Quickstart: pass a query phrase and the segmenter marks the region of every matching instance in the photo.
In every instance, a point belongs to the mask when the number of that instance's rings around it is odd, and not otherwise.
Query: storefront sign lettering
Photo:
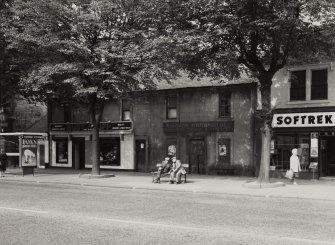
[[[322,112],[318,113],[301,113],[279,114],[275,114],[273,118],[272,125],[274,128],[279,127],[318,127],[331,126],[335,126],[335,112]]]
[[[186,123],[188,122],[182,123],[173,123],[175,122],[168,123],[164,123],[163,125],[164,131],[165,133],[186,132],[194,131],[221,132],[233,132],[234,130],[234,122],[232,121],[225,121],[223,122],[192,122]]]

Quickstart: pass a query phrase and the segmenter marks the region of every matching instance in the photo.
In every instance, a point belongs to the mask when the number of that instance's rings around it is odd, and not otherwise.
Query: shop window
[[[177,117],[177,97],[173,96],[174,97],[167,97],[166,100],[166,118],[169,119],[176,119]]]
[[[328,97],[328,88],[327,79],[328,81],[327,74],[328,73],[327,69],[322,69],[320,70],[312,70],[311,90],[311,100],[320,100],[327,99]]]
[[[130,101],[126,100],[122,100],[122,121],[130,121],[131,119],[131,105]]]
[[[271,155],[271,165],[276,166],[276,169],[281,170],[288,170],[290,166],[290,158],[292,154],[292,149],[297,148],[298,150],[298,156],[300,160],[302,171],[308,171],[310,159],[310,135],[307,133],[303,134],[288,134],[276,135],[274,143],[274,149]]]
[[[219,117],[230,117],[231,115],[231,93],[220,93],[219,96]]]
[[[299,71],[293,71],[291,72],[290,81],[291,86],[290,89],[290,101],[299,101],[306,100],[306,70],[303,70]]]
[[[101,166],[120,166],[120,138],[108,138],[104,139],[100,139],[100,162]]]
[[[67,140],[64,140],[60,141],[56,141],[56,163],[59,164],[67,164],[68,162],[68,144]]]
[[[166,141],[166,155],[170,157],[176,157],[177,155],[177,138],[167,138]]]

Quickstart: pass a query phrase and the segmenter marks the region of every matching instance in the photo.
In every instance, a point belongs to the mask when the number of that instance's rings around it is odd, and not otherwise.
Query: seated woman
[[[186,171],[182,165],[181,161],[179,160],[175,160],[174,162],[173,160],[172,168],[170,172],[170,184],[173,184],[175,181],[175,177],[176,179],[176,184],[180,184],[181,182],[181,176],[182,174],[186,174]]]
[[[167,157],[166,156],[164,161],[162,161],[162,166],[158,168],[157,178],[154,181],[154,183],[159,183],[160,181],[161,176],[164,174],[166,174],[170,172],[172,166],[172,162],[171,158]]]

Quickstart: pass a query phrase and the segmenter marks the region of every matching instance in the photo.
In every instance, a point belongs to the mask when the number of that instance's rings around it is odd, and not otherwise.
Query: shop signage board
[[[163,124],[164,132],[168,133],[181,132],[199,131],[214,132],[233,132],[234,130],[234,122],[232,121],[223,121],[221,122],[186,122],[180,123],[176,122],[166,123]]]
[[[272,127],[275,128],[281,128],[304,127],[335,127],[335,112],[318,112],[316,113],[296,113],[278,114],[274,114],[272,123]]]
[[[122,131],[128,131],[132,130],[132,121],[122,121],[118,122],[105,122],[101,123],[100,128],[101,130],[105,130]]]

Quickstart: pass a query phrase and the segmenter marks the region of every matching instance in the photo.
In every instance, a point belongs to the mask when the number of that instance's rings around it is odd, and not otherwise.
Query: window
[[[274,149],[271,155],[271,165],[275,165],[277,170],[288,170],[290,167],[290,158],[292,154],[292,149],[297,148],[302,171],[309,171],[310,155],[310,135],[307,133],[294,133],[290,134],[279,134],[274,137]]]
[[[122,121],[130,121],[131,119],[131,106],[130,101],[126,100],[122,100]]]
[[[100,162],[101,166],[120,166],[120,138],[101,138],[99,148],[100,146]]]
[[[56,163],[59,164],[67,164],[68,162],[68,143],[66,139],[58,141],[56,141]]]
[[[177,117],[177,97],[167,97],[166,102],[166,118],[169,119],[176,119]]]
[[[311,90],[311,100],[319,100],[326,99],[328,98],[328,94],[327,75],[327,69],[323,69],[319,70],[312,70]]]
[[[231,115],[231,93],[223,93],[219,94],[219,117],[230,117]]]
[[[295,101],[306,100],[306,70],[303,70],[299,71],[292,71],[291,74],[290,81],[291,85],[290,90],[290,101]]]

